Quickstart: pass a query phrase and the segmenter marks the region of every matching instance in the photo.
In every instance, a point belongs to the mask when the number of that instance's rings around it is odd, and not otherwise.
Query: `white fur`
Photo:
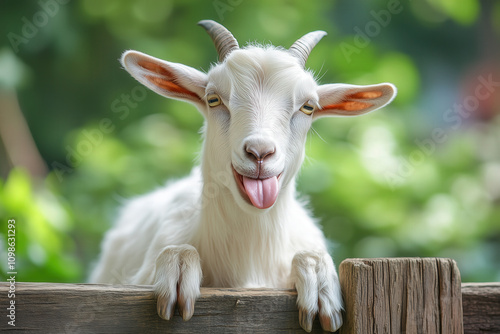
[[[395,94],[395,88],[389,84],[374,86],[328,85],[318,86],[311,73],[303,69],[295,57],[282,48],[251,46],[233,52],[224,61],[214,65],[207,75],[184,65],[167,62],[133,51],[126,52],[122,59],[124,66],[135,78],[161,95],[194,103],[206,117],[201,164],[186,178],[131,201],[125,206],[115,226],[106,235],[100,260],[91,277],[92,282],[111,283],[154,284],[158,297],[158,313],[170,320],[176,300],[184,318],[189,320],[200,285],[218,287],[242,287],[297,288],[302,327],[308,330],[315,315],[319,313],[321,323],[326,330],[335,330],[341,326],[342,297],[335,267],[327,251],[324,236],[302,203],[296,199],[295,177],[303,160],[306,135],[312,123],[323,111],[317,109],[312,117],[299,110],[306,101],[320,107],[345,101],[347,95],[369,89],[384,90],[384,97],[369,100],[375,104],[369,111],[387,104]],[[261,164],[260,177],[268,177],[281,174],[279,181],[280,191],[276,204],[267,209],[258,209],[242,198],[231,168],[247,176],[257,175],[257,165],[245,151],[245,145],[272,146],[276,151]],[[195,94],[188,94],[156,85],[148,76],[170,80]],[[212,109],[206,104],[205,96],[217,92],[224,103]],[[143,61],[163,67],[167,72],[151,71],[141,65]]]

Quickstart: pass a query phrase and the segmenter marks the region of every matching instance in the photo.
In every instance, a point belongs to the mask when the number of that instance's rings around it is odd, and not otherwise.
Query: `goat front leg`
[[[173,317],[176,303],[177,304],[179,312],[185,322],[192,317],[196,298],[200,295],[200,286],[202,278],[202,274],[199,254],[193,246],[187,245],[179,245],[177,246],[168,246],[162,249],[156,260],[155,282],[154,287],[157,298],[157,311],[159,316],[165,320],[169,320]]]
[[[333,332],[340,328],[342,324],[342,317],[341,312],[343,308],[343,304],[339,280],[332,259],[326,252],[310,251],[300,251],[294,257],[292,263],[292,279],[298,294],[297,303],[299,310],[299,321],[301,326],[305,331],[311,332],[314,318],[319,313],[320,322],[323,330]]]

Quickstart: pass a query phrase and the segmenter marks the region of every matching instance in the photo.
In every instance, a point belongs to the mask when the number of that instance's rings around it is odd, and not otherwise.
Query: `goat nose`
[[[267,157],[275,153],[276,150],[274,145],[246,145],[245,148],[246,152],[251,155],[258,161],[262,161]]]

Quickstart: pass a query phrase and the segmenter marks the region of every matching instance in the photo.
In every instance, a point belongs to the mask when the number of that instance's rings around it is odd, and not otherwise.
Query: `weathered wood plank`
[[[500,333],[500,283],[464,283],[462,287],[463,313],[464,330],[465,334],[487,334]]]
[[[16,333],[150,333],[298,333],[304,333],[299,324],[296,306],[296,292],[292,290],[254,289],[216,289],[202,288],[202,294],[197,302],[193,319],[184,323],[178,314],[170,321],[161,320],[156,314],[156,303],[151,286],[124,286],[80,284],[16,283],[16,328],[7,325],[6,309],[2,306],[0,330],[15,329]],[[8,305],[7,291],[9,286],[5,283],[0,283],[0,305],[4,305]],[[317,318],[312,329],[314,333],[322,333]]]
[[[402,333],[445,334],[463,333],[462,318],[462,305],[460,275],[455,262],[449,259],[433,258],[388,258],[384,259],[348,259],[340,264],[339,275],[345,301],[345,325],[341,328],[340,333],[368,334],[373,333],[387,333],[398,334]]]
[[[292,290],[254,289],[202,289],[202,296],[198,301],[193,319],[184,323],[177,314],[169,323],[159,318],[156,313],[156,304],[151,286],[123,286],[80,284],[16,283],[16,328],[7,325],[8,283],[0,283],[0,317],[0,331],[11,330],[21,333],[232,333],[305,333],[299,326],[296,305],[296,292]],[[453,302],[457,292],[455,287],[460,281],[453,262],[439,266],[440,260],[433,259],[437,265],[417,259],[405,262],[398,259],[374,259],[376,264],[367,265],[371,260],[357,260],[348,265],[343,265],[341,277],[344,291],[348,288],[358,291],[354,296],[378,307],[358,307],[352,313],[348,309],[357,303],[355,298],[346,298],[346,307],[348,313],[342,333],[356,333],[351,327],[361,319],[363,324],[384,333],[429,333],[447,322],[442,320],[443,314],[456,314],[461,306]],[[500,333],[500,283],[462,284],[464,334]],[[424,291],[417,292],[409,279],[408,269],[418,269],[413,279],[423,278]],[[413,310],[407,300],[422,297],[420,302],[424,307],[422,311]],[[426,302],[430,297],[440,308],[453,306],[450,312],[438,312]],[[409,317],[422,326],[408,331],[407,321]],[[312,329],[314,333],[322,333],[317,318]],[[450,286],[440,283],[444,273],[450,278]],[[362,277],[368,273],[374,278],[363,284]],[[461,323],[454,318],[449,324]],[[414,318],[411,312],[423,314]],[[352,280],[343,279],[347,273]],[[437,273],[440,277],[434,277],[432,273]],[[436,290],[441,294],[436,297]]]

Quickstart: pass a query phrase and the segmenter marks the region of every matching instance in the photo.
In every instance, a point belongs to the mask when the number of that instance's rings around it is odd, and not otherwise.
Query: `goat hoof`
[[[334,312],[333,314],[327,315],[329,314],[321,315],[320,313],[319,317],[322,328],[325,331],[331,332],[335,332],[337,330],[341,327],[343,322],[342,317],[340,312]]]
[[[194,313],[194,301],[192,298],[188,298],[184,299],[180,298],[178,302],[178,306],[179,312],[185,322],[191,319]]]
[[[301,308],[299,308],[299,322],[302,328],[307,332],[311,332],[315,314],[312,313],[305,310]]]
[[[184,321],[191,319],[194,313],[195,301],[201,292],[199,288],[202,276],[199,254],[193,246],[189,245],[174,245],[165,247],[158,256],[156,262],[155,287],[154,287],[158,302],[157,307],[159,316],[164,319],[168,320],[172,319],[176,305],[180,314]]]
[[[165,320],[169,320],[173,317],[175,308],[175,302],[169,301],[168,301],[166,296],[161,296],[157,298],[157,310],[158,314],[161,318]]]

